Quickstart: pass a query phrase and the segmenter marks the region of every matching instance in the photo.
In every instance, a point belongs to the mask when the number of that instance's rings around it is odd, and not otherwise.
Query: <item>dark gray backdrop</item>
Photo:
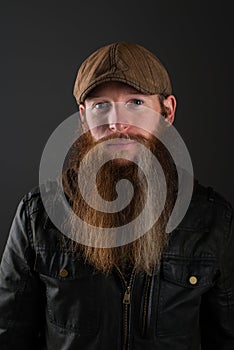
[[[198,1],[194,2],[182,1],[120,1],[116,2],[83,0],[84,1],[50,1],[46,2],[20,1],[2,2],[0,11],[1,29],[1,134],[1,204],[0,257],[3,250],[14,214],[19,201],[28,190],[38,184],[38,171],[41,154],[45,144],[50,135],[57,126],[77,109],[72,93],[73,84],[78,66],[93,51],[102,45],[117,41],[129,41],[142,44],[155,53],[167,67],[173,82],[174,92],[178,101],[178,106],[175,125],[182,136],[190,152],[194,167],[195,174],[203,184],[212,186],[234,204],[233,127],[233,28],[229,1]]]

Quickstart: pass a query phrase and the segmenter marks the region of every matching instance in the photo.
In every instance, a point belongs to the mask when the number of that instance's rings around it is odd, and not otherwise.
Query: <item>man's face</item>
[[[134,159],[135,155],[139,153],[138,144],[134,138],[141,137],[150,142],[153,133],[157,130],[160,118],[165,118],[161,116],[162,110],[158,95],[145,95],[141,93],[134,88],[125,84],[117,82],[106,82],[92,90],[86,99],[84,105],[80,105],[80,112],[84,127],[90,130],[94,142],[110,139],[105,145],[105,152],[112,154],[117,152],[123,156],[127,154],[129,159]],[[174,118],[175,100],[173,96],[169,96],[164,102],[165,107],[169,111],[166,120],[171,124]],[[100,125],[94,125],[97,121]]]

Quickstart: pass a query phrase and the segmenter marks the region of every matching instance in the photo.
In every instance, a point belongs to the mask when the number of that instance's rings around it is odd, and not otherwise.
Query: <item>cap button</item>
[[[198,281],[197,277],[195,276],[191,276],[190,275],[189,282],[191,285],[196,285]]]
[[[59,273],[60,277],[63,277],[64,278],[68,276],[68,271],[65,269],[61,269]]]

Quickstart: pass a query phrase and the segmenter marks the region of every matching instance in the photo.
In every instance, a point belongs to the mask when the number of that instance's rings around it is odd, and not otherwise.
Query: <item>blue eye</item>
[[[105,114],[109,112],[111,108],[111,103],[109,102],[99,102],[94,104],[93,103],[92,110],[96,115],[101,115]]]
[[[107,102],[98,102],[100,103],[96,103],[94,106],[95,110],[96,109],[102,110],[100,109],[106,109],[110,107],[110,104]]]
[[[135,109],[133,110],[137,109],[144,104],[144,101],[140,99],[132,99],[128,101],[126,105],[129,109]]]
[[[144,104],[144,101],[140,99],[132,99],[128,101],[127,104],[128,105],[135,106],[139,106]]]
[[[142,100],[138,99],[134,99],[132,102],[133,104],[138,105],[142,105],[144,102]]]

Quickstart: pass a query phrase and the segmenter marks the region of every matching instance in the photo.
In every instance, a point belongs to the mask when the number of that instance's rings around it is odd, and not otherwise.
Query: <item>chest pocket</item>
[[[163,263],[162,276],[164,280],[183,287],[190,288],[205,288],[213,285],[218,273],[217,264],[217,260],[212,258],[207,258],[203,259],[197,258],[171,258],[169,257],[164,259]]]
[[[218,274],[217,259],[207,258],[204,259],[172,257],[165,257],[162,266],[159,299],[157,331],[158,335],[175,334],[180,335],[186,333],[191,332],[199,325],[199,315],[202,295],[208,291],[214,284]]]
[[[46,288],[47,312],[47,317],[50,323],[62,331],[72,332],[81,335],[91,335],[97,332],[99,322],[101,301],[97,292],[97,288],[99,275],[94,273],[90,267],[85,265],[81,261],[66,253],[61,253],[60,251],[52,252],[46,250],[42,250],[37,253],[37,257],[35,265],[35,270],[39,273],[40,277]]]

